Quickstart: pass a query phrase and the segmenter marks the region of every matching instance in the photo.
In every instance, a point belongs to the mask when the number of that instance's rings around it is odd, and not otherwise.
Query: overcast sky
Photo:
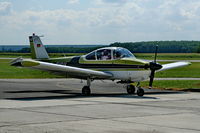
[[[200,40],[200,0],[0,0],[0,44],[28,44],[28,36],[32,34],[33,32],[40,35],[44,35],[43,41],[47,44],[109,44],[115,42],[129,42],[159,40]]]

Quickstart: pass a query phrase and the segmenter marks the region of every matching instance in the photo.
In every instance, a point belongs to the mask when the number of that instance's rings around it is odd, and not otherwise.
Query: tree
[[[197,49],[197,53],[200,53],[200,44]]]

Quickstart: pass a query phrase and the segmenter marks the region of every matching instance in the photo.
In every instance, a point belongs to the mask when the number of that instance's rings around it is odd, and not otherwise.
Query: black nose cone
[[[162,68],[162,65],[158,63],[152,62],[150,62],[150,69],[153,70],[158,70]]]

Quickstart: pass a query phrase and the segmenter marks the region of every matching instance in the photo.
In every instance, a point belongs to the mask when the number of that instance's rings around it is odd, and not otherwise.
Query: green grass
[[[153,88],[164,89],[180,90],[191,89],[200,89],[200,81],[196,80],[164,80],[160,81],[154,81],[153,86]],[[142,82],[141,85],[141,86],[149,88],[148,87],[149,81],[144,81],[146,82]]]
[[[157,59],[160,60],[199,60],[200,58],[200,54],[198,53],[158,53]],[[154,58],[154,53],[135,53],[134,55],[138,58],[142,59],[153,60]]]
[[[35,70],[26,68],[22,68],[11,66],[9,65],[9,61],[11,60],[1,59],[0,62],[0,78],[3,79],[11,79],[9,78],[16,79],[22,79],[24,78],[28,79],[33,78],[61,78],[61,76],[53,75],[55,74],[50,74],[50,73],[38,70]]]
[[[0,78],[53,78],[60,77],[53,74],[49,74],[48,72],[44,72],[39,70],[35,70],[27,68],[22,68],[11,66],[10,67],[9,61],[11,60],[0,59]],[[177,77],[180,78],[184,77],[193,78],[200,78],[200,62],[193,62],[191,65],[180,68],[171,69],[169,70],[163,71],[156,73],[155,77],[164,78],[173,78]],[[170,62],[162,62],[162,64],[165,64]]]
[[[22,56],[24,58],[31,58],[31,54],[29,53],[0,53],[0,58],[16,58]],[[70,56],[83,55],[83,53],[49,53],[50,58],[55,58],[59,57]]]
[[[0,79],[19,79],[43,78],[63,78],[63,77],[38,70],[35,70],[26,68],[22,68],[11,66],[10,66],[9,62],[11,61],[7,59],[0,59]],[[160,72],[156,73],[156,77],[160,77],[164,78],[171,77],[171,78],[176,77],[186,77],[190,78],[192,77],[196,78],[200,78],[200,72],[199,67],[200,69],[200,63],[198,62],[193,62],[192,65],[180,68],[173,69]],[[153,87],[163,89],[169,89],[174,88],[177,90],[183,89],[194,88],[192,89],[200,88],[200,81],[191,81],[193,80],[185,81],[187,80],[181,81],[177,80],[173,81],[167,81],[154,81]],[[141,82],[141,85],[147,87],[149,81],[144,81],[146,82]],[[169,62],[165,62],[161,64],[164,64]]]
[[[6,57],[4,58],[15,58],[21,56],[24,58],[30,58],[30,53],[0,53],[0,57],[2,58]]]

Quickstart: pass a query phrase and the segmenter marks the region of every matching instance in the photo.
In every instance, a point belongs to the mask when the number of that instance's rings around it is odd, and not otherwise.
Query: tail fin
[[[32,59],[48,59],[49,57],[47,52],[43,44],[42,45],[42,41],[41,41],[39,36],[38,36],[33,33],[33,35],[31,36],[29,36],[30,45],[31,51],[31,55]]]

